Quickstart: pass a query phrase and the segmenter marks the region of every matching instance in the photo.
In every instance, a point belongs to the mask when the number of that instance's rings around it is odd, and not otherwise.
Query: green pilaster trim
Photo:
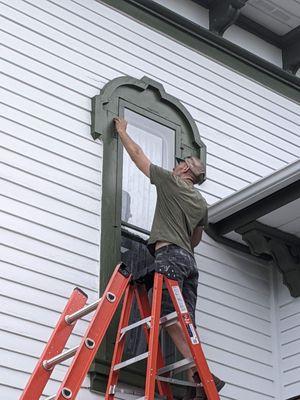
[[[196,124],[189,113],[178,99],[166,93],[161,84],[145,76],[141,80],[128,76],[122,76],[108,82],[92,100],[92,120],[91,135],[95,140],[101,138],[103,145],[102,190],[100,256],[100,295],[104,291],[114,267],[120,261],[121,233],[122,179],[123,147],[115,131],[113,118],[117,116],[123,116],[125,107],[174,130],[175,134],[175,156],[181,158],[190,155],[195,155],[199,157],[205,166],[206,160],[206,147],[200,137]],[[91,390],[104,391],[113,349],[116,325],[116,319],[114,319],[90,370],[91,382]],[[122,373],[121,378],[127,383],[139,385],[141,378],[136,381],[138,371],[134,370]]]
[[[276,92],[300,104],[300,79],[269,62],[238,46],[214,33],[206,29],[154,2],[150,0],[101,0],[101,2],[119,10],[131,16],[151,28],[153,28],[165,34],[187,46],[215,60]]]

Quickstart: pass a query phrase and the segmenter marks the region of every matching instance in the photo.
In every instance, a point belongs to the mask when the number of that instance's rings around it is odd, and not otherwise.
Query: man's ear
[[[184,171],[186,173],[189,169],[189,167],[186,163],[183,169],[183,173]]]

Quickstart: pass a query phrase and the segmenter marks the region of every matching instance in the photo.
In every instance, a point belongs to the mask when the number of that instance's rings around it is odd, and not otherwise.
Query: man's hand
[[[123,145],[128,153],[131,159],[142,172],[148,177],[150,177],[150,166],[151,162],[148,158],[144,153],[140,146],[134,142],[126,132],[127,125],[127,121],[124,119],[119,117],[115,117],[114,120],[115,126]]]
[[[119,134],[125,133],[127,128],[127,121],[124,119],[119,117],[115,117],[114,120],[115,126],[118,133]]]
[[[196,227],[193,232],[191,239],[191,244],[193,250],[200,242],[202,238],[203,228],[202,226],[196,226]]]

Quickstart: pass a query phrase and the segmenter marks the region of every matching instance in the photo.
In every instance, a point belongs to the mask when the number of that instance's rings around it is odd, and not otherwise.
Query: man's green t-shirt
[[[156,241],[166,241],[177,245],[193,254],[193,250],[191,246],[191,237],[196,226],[205,226],[207,223],[207,203],[198,190],[179,177],[175,176],[171,172],[151,163],[150,168],[150,182],[155,185],[157,190],[157,200],[155,212],[148,244],[149,250],[153,255]]]

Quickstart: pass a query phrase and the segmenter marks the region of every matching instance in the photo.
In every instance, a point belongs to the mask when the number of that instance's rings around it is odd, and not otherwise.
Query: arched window
[[[104,290],[112,271],[117,263],[122,259],[131,269],[134,273],[141,274],[150,266],[153,260],[146,247],[146,242],[151,226],[156,200],[156,194],[155,187],[151,185],[149,179],[138,170],[125,151],[114,129],[113,118],[117,116],[124,117],[128,122],[127,130],[132,139],[138,143],[152,162],[167,169],[172,170],[176,159],[183,159],[188,156],[195,156],[200,158],[205,166],[206,158],[206,148],[200,138],[198,130],[190,114],[178,99],[166,93],[162,85],[148,77],[144,77],[140,80],[126,76],[115,79],[106,84],[100,92],[93,100],[92,127],[92,135],[94,139],[100,138],[103,143],[101,230],[100,259],[100,293]],[[101,364],[110,362],[114,339],[107,339],[95,364],[100,365],[94,369],[105,374],[105,368]],[[132,357],[144,343],[140,338],[141,332],[137,330],[129,338],[130,344],[127,348],[127,357]],[[103,390],[96,372],[94,383],[94,388]],[[133,368],[136,383],[136,372]]]

